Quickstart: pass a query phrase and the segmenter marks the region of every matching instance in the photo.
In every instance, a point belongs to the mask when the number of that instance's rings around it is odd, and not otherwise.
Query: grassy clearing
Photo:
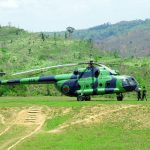
[[[62,124],[70,118],[71,118],[72,115],[68,114],[70,115],[58,116],[57,116],[52,119],[48,119],[45,123],[45,130],[47,130],[48,131],[53,129],[61,124]]]
[[[13,126],[8,130],[9,131],[0,136],[0,146],[1,144],[0,150],[8,149],[6,148],[11,145],[15,142],[20,139],[20,137],[24,136],[28,131],[28,129],[26,127],[22,126],[15,125]]]
[[[117,102],[116,99],[107,98],[101,97],[92,98],[92,101],[88,102],[78,102],[77,103],[76,98],[61,96],[63,97],[56,97],[52,96],[50,97],[44,96],[46,97],[41,96],[43,97],[1,97],[0,100],[0,107],[20,107],[27,106],[38,105],[55,106],[59,107],[60,106],[69,107],[76,106],[81,107],[85,105],[105,104],[139,104],[150,104],[150,100],[146,101],[138,101],[134,98],[129,99],[125,99],[125,100],[121,102]]]
[[[149,130],[126,130],[120,127],[118,123],[117,127],[115,124],[107,123],[108,124],[104,124],[100,125],[100,124],[88,126],[75,126],[60,134],[49,134],[41,133],[33,137],[22,144],[16,147],[16,150],[22,149],[27,150],[33,149],[33,147],[37,147],[35,148],[39,150],[45,149],[60,150],[60,149],[67,150],[89,150],[87,149],[94,150],[104,149],[109,150],[111,149],[116,150],[121,150],[119,149],[126,150],[126,149],[131,150],[135,149],[138,150],[148,150],[150,146],[150,144],[147,138],[149,136],[150,132]]]
[[[5,117],[6,124],[0,124],[3,129],[7,127],[9,121],[10,125],[14,123],[14,120],[11,120],[11,116],[8,115],[9,109],[12,115],[17,117],[20,111],[28,110],[28,108],[34,107],[33,111],[38,108],[42,108],[43,117],[46,115],[45,121],[41,128],[31,136],[25,139],[12,148],[12,150],[61,150],[97,150],[102,149],[111,150],[135,150],[149,150],[150,144],[150,120],[149,122],[150,114],[150,101],[145,101],[139,102],[134,99],[130,100],[126,99],[126,100],[122,102],[118,102],[115,100],[99,98],[97,97],[93,98],[93,101],[87,102],[77,102],[75,98],[61,97],[2,97],[0,100],[0,114]],[[36,124],[30,125],[16,124],[9,129],[6,133],[0,136],[0,150],[4,150],[8,148],[17,142],[21,138],[29,134],[36,129],[40,125]]]

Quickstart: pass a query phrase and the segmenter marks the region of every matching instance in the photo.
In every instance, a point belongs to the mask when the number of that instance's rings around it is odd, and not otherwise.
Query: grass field
[[[120,103],[114,99],[94,97],[91,102],[77,102],[75,98],[61,97],[0,97],[0,150],[71,150],[115,150],[149,150],[150,144],[150,100],[146,101],[136,101],[133,97],[133,101],[127,98]]]

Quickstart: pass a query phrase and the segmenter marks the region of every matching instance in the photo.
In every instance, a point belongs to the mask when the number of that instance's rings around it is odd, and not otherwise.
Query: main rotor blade
[[[105,65],[103,64],[96,64],[104,68],[109,71],[109,72],[113,74],[117,74],[115,70],[113,70]]]
[[[108,70],[111,72],[113,72],[113,70],[112,70],[103,64],[94,62],[92,61],[88,62],[84,62],[71,64],[58,65],[54,66],[45,67],[31,70],[17,73],[11,75],[15,76],[13,75],[19,75],[31,73],[39,71],[44,72],[48,70],[49,69],[55,68],[68,67],[82,65],[86,65],[84,64],[89,65],[95,65],[106,68]]]
[[[59,65],[46,67],[41,68],[37,69],[35,69],[27,71],[16,73],[11,75],[18,75],[30,73],[38,71],[44,71],[49,69],[56,68],[67,67],[76,66],[80,64],[65,64],[63,65]]]

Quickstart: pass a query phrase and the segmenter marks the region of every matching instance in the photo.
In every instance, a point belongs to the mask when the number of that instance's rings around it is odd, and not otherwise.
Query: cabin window
[[[99,86],[102,87],[102,83],[100,83]]]
[[[82,86],[78,85],[78,89],[81,89],[81,87]]]
[[[107,82],[106,85],[108,87],[110,87],[111,83],[110,85],[110,82]]]
[[[78,75],[79,73],[78,69],[77,71],[76,69],[74,72],[74,75]]]
[[[95,87],[94,86],[94,83],[91,83],[91,88]]]
[[[89,85],[86,85],[86,88],[89,88]]]

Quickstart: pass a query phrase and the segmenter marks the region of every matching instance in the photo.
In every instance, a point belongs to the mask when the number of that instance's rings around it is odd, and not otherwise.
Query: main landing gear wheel
[[[83,96],[79,95],[78,97],[77,95],[77,101],[83,101]]]
[[[91,99],[91,97],[89,96],[85,96],[85,101],[90,101]]]
[[[117,96],[117,101],[123,101],[123,94],[121,93],[120,92]]]
[[[77,101],[90,101],[91,99],[91,97],[90,96],[78,95],[77,97]]]

